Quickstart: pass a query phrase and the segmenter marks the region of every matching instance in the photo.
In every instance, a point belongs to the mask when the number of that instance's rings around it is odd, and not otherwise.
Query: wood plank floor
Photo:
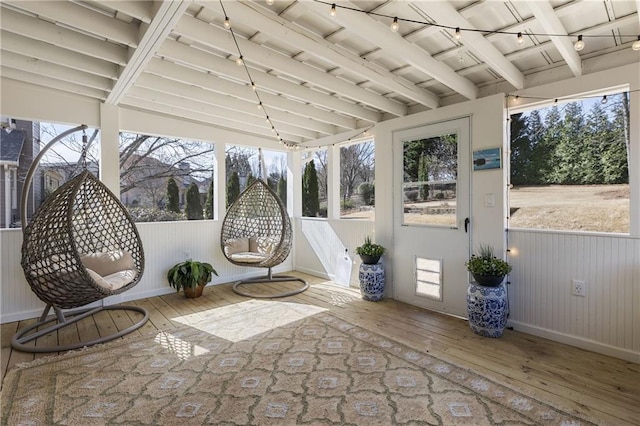
[[[599,424],[620,424],[640,425],[640,365],[586,351],[519,332],[507,330],[501,339],[482,338],[470,332],[466,321],[417,308],[388,299],[375,303],[362,300],[358,289],[338,287],[323,279],[296,273],[309,281],[311,288],[302,294],[277,300],[310,305],[330,310],[335,316],[472,370],[519,390],[524,393],[569,411],[596,419]],[[249,300],[232,292],[230,284],[206,287],[203,297],[196,299],[186,299],[179,293],[127,303],[147,308],[151,318],[145,326],[122,339],[132,339],[161,330],[168,330],[182,325],[174,319],[187,314],[198,314],[210,309],[237,304]],[[136,315],[115,311],[106,311],[89,320],[84,320],[76,327],[38,339],[36,344],[69,343],[82,339],[92,338],[131,325]],[[17,364],[56,354],[31,354],[13,350],[10,345],[11,336],[19,329],[34,321],[33,320],[1,324],[1,364],[3,381],[8,370]],[[252,286],[251,291],[268,291],[273,285]],[[279,283],[281,287],[293,288],[296,283]]]

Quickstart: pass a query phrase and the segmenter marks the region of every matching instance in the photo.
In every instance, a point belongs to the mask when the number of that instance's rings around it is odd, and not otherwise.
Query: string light
[[[604,95],[601,101],[602,104],[606,104],[608,102],[607,95]]]
[[[225,28],[229,29],[231,26],[229,18],[226,16],[225,15],[224,24]]]
[[[390,28],[392,32],[397,32],[399,29],[399,25],[397,16],[396,18],[395,16],[391,25]]]
[[[578,38],[574,45],[574,49],[577,51],[580,51],[584,49],[585,45],[584,40],[583,42],[583,37],[582,35],[578,35]]]
[[[234,42],[238,53],[238,57],[235,62],[240,66],[243,66],[247,75],[250,86],[254,92],[258,102],[257,107],[258,109],[262,110],[265,115],[265,121],[270,126],[271,130],[276,136],[280,143],[284,145],[287,149],[292,150],[298,149],[297,144],[285,142],[277,131],[266,110],[266,107],[262,101],[256,85],[246,64],[236,37],[235,33],[228,22],[229,20],[222,0],[219,0],[220,5],[225,18],[225,27],[227,27],[232,36]],[[274,0],[267,0],[267,4],[273,4]]]
[[[266,4],[270,6],[274,4],[274,0],[266,0]]]
[[[336,5],[336,3],[330,3],[324,0],[313,0],[314,2],[331,5],[330,14],[334,18],[337,13],[337,7],[355,12],[361,13],[378,17],[392,19],[398,22],[398,27],[400,21],[432,27],[440,28],[450,30],[455,30],[455,36],[456,40],[460,40],[462,31],[482,33],[485,34],[493,34],[516,35],[517,39],[519,45],[523,45],[525,41],[521,32],[516,32],[505,30],[496,30],[476,28],[463,28],[430,22],[395,17],[372,11],[366,11],[354,7],[343,5]],[[613,36],[609,34],[594,34],[590,35],[578,36],[581,41],[582,37],[603,38],[609,38],[614,37],[614,39],[636,37],[635,35],[623,34],[617,34]],[[558,37],[574,37],[571,35],[563,34],[528,32],[529,36]],[[631,46],[634,51],[640,51],[640,34]]]

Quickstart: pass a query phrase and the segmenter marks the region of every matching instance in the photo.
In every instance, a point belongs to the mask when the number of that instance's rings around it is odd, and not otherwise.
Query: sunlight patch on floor
[[[193,314],[171,318],[173,320],[199,330],[233,342],[237,342],[300,320],[327,310],[316,306],[278,301],[258,300],[249,300],[242,303],[211,309]]]

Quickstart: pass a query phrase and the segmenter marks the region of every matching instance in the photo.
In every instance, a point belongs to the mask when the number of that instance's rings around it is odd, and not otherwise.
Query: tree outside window
[[[545,229],[629,233],[629,172],[628,168],[629,148],[629,93],[607,95],[607,104],[602,103],[600,98],[592,98],[511,115],[511,160],[510,177],[513,187],[510,192],[510,226],[516,228]]]

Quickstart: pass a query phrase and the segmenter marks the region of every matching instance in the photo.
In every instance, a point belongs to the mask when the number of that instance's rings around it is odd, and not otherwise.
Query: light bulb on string
[[[636,41],[632,44],[632,50],[635,51],[640,51],[640,35],[638,35],[638,37]]]
[[[604,95],[601,101],[602,104],[606,104],[608,101],[607,97],[608,96]]]
[[[455,30],[455,39],[459,41],[461,40],[462,35],[459,27],[458,26]]]
[[[262,109],[263,107],[263,105],[261,101],[258,103],[258,109]]]
[[[243,57],[241,54],[236,60],[236,62],[238,66],[242,66],[244,64]]]
[[[330,16],[333,17],[337,16],[336,5],[334,2],[331,6],[330,12]]]
[[[270,6],[274,4],[274,0],[266,0],[266,4]]]
[[[390,28],[392,32],[397,32],[399,29],[399,25],[397,16],[396,18],[395,16],[391,25]]]
[[[229,18],[226,15],[224,21],[224,25],[226,28],[230,28],[231,26]]]
[[[255,82],[252,81],[251,83],[251,87],[253,91],[257,91],[257,87],[255,83]]]
[[[577,51],[580,51],[584,49],[585,45],[584,40],[583,42],[583,37],[582,35],[578,35],[578,38],[574,45],[574,49]]]
[[[519,45],[523,45],[525,42],[524,38],[521,32],[518,32],[517,35],[517,44]]]

